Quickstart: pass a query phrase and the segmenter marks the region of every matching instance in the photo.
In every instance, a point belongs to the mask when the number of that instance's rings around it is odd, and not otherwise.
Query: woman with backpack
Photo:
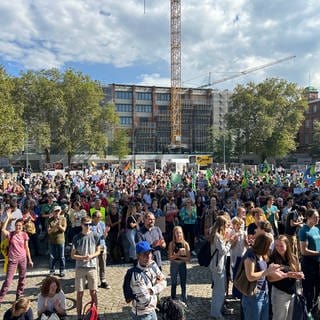
[[[281,265],[283,273],[279,275],[275,274],[268,277],[268,280],[272,283],[271,302],[272,302],[273,320],[291,320],[293,315],[293,307],[294,295],[296,291],[296,279],[302,279],[304,276],[302,272],[299,272],[299,259],[292,253],[290,243],[287,237],[281,234],[275,241],[275,247],[270,257],[270,263],[275,263]]]
[[[131,262],[135,262],[137,260],[136,255],[135,243],[135,239],[139,223],[136,218],[136,206],[132,203],[130,203],[127,212],[127,219],[126,223],[127,229],[126,234],[129,244],[129,257]]]
[[[256,283],[253,295],[247,295],[243,294],[241,303],[243,308],[244,320],[250,320],[254,319],[259,320],[269,320],[269,301],[267,277],[271,276],[275,273],[281,273],[279,264],[273,264],[267,265],[269,249],[272,242],[272,239],[270,235],[266,233],[261,233],[256,237],[252,247],[247,250],[243,257],[244,261],[244,268],[247,281]]]
[[[212,273],[212,280],[214,285],[212,291],[211,309],[210,313],[211,317],[216,320],[220,320],[224,319],[222,313],[223,308],[224,304],[225,295],[226,279],[226,266],[227,256],[230,250],[231,244],[229,241],[230,235],[228,231],[230,220],[226,215],[218,215],[210,233],[211,257],[212,255],[211,261],[209,267]]]
[[[176,300],[176,291],[178,274],[179,273],[181,290],[182,302],[187,303],[186,285],[187,273],[186,263],[190,261],[190,248],[188,242],[184,238],[183,229],[179,226],[175,226],[173,230],[173,241],[170,242],[168,248],[170,264],[171,284],[171,298]]]
[[[2,226],[1,233],[3,238],[8,239],[8,247],[7,251],[8,259],[8,266],[5,279],[2,284],[0,292],[0,302],[2,302],[9,289],[14,277],[16,270],[18,270],[18,283],[16,293],[16,299],[18,299],[23,295],[26,281],[27,263],[32,267],[33,266],[33,262],[31,258],[28,242],[29,238],[27,233],[23,231],[23,219],[16,219],[12,214],[12,210],[8,208],[7,213],[7,218]],[[9,223],[14,223],[15,229],[14,231],[10,232],[7,229]]]

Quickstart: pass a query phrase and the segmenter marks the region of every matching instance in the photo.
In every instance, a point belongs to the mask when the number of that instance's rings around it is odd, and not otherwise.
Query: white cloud
[[[139,86],[140,85],[153,86],[153,85],[158,86],[166,87],[170,86],[170,78],[161,77],[161,75],[157,73],[152,73],[154,74],[143,74],[137,78]]]
[[[21,65],[25,68],[39,69],[64,66],[69,63],[112,65],[117,68],[128,68],[128,79],[135,79],[145,84],[157,81],[156,85],[169,85],[170,69],[169,0],[147,0],[144,13],[144,0],[98,0],[17,0],[13,1],[3,0],[0,4],[0,61]],[[294,0],[290,1],[235,0],[183,0],[182,5],[182,69],[183,83],[194,78],[193,86],[201,85],[211,71],[212,79],[220,79],[235,71],[240,71],[255,67],[291,55],[297,55],[293,62],[283,62],[247,76],[243,79],[260,81],[269,76],[284,77],[303,86],[308,85],[310,69],[315,75],[313,84],[320,89],[319,64],[320,44],[318,40],[320,2],[315,0],[305,1]],[[232,86],[236,80],[221,85]]]

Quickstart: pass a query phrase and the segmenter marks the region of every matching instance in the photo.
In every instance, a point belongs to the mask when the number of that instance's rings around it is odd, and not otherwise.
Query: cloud
[[[128,84],[134,80],[146,84],[156,81],[160,85],[167,83],[170,77],[170,34],[169,30],[170,14],[169,1],[145,0],[146,8],[143,0],[101,0],[97,1],[87,0],[13,0],[0,1],[0,62],[17,64],[27,69],[39,69],[55,67],[62,68],[69,64],[111,65],[119,69],[128,69]],[[297,55],[297,59],[280,63],[238,79],[239,82],[246,80],[262,81],[267,76],[284,77],[303,86],[309,85],[309,71],[313,74],[312,84],[320,88],[319,67],[320,44],[317,40],[320,23],[318,16],[320,9],[320,3],[315,0],[304,1],[294,0],[288,2],[277,0],[267,2],[260,0],[216,0],[190,0],[182,2],[182,77],[184,84],[193,78],[192,85],[197,86],[208,80],[209,71],[213,80],[225,77],[231,73],[248,69],[292,55]],[[221,86],[233,86],[237,79],[230,82],[221,83]],[[136,74],[129,74],[134,65]],[[140,73],[137,66],[141,66]]]
[[[154,74],[143,74],[138,77],[137,82],[140,85],[144,85],[149,86],[156,85],[162,87],[169,87],[170,85],[170,78],[161,77],[161,75],[157,73],[152,73]]]

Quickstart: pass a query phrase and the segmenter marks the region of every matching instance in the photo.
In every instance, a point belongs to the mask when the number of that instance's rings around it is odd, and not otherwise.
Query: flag
[[[275,183],[277,187],[282,187],[282,185],[281,178],[279,174],[276,175],[276,179]]]
[[[270,169],[271,169],[269,163],[268,164],[267,160],[263,160],[265,161],[261,164],[260,163],[259,169],[260,175],[269,175]]]
[[[246,168],[245,167],[244,172],[241,184],[242,188],[246,188],[247,187],[249,182],[248,179],[248,173]]]
[[[207,168],[206,171],[206,175],[205,177],[208,183],[208,186],[211,187],[211,185],[210,180],[213,175],[213,172],[211,168]]]
[[[194,175],[192,175],[192,189],[195,193],[196,191],[196,176]]]
[[[309,167],[305,170],[303,178],[303,181],[309,184],[309,185],[314,183],[316,181],[315,170],[315,166],[313,165],[309,166],[307,166]]]
[[[180,184],[181,182],[181,175],[178,173],[174,173],[173,175],[172,173],[171,179],[171,183],[174,184]]]

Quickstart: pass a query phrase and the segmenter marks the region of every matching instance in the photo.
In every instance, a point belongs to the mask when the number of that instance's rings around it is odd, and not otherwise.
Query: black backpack
[[[136,274],[141,274],[142,277],[146,285],[147,285],[148,281],[152,281],[151,280],[142,269],[141,269],[136,266],[132,267],[133,268],[128,269],[124,278],[123,287],[123,291],[124,297],[126,302],[129,303],[134,300],[137,300],[137,298],[133,293],[132,289],[130,285],[131,279],[133,274],[136,278]],[[153,263],[152,265],[151,263],[151,267],[156,273],[156,270]]]
[[[294,303],[293,311],[293,315],[292,319],[295,320],[306,320],[308,319],[308,315],[307,306],[306,300],[304,296],[300,294],[295,294],[293,303]]]
[[[178,300],[174,300],[170,297],[160,298],[160,304],[159,306],[161,318],[159,319],[168,320],[186,320],[186,305],[185,305]]]
[[[211,256],[211,245],[209,241],[205,241],[203,245],[201,247],[197,255],[198,262],[200,266],[203,266],[208,267],[210,264],[211,260],[213,257],[218,251],[218,249],[217,248]]]

